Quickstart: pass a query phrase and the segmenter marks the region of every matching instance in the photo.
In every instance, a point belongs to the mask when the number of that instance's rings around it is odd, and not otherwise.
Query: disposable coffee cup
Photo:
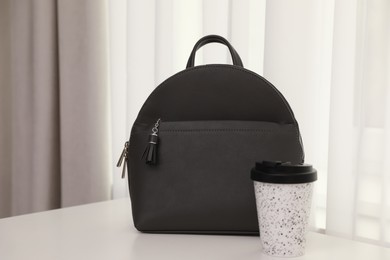
[[[306,233],[310,212],[313,188],[313,182],[317,180],[317,172],[311,165],[305,164],[292,164],[288,162],[283,163],[275,161],[265,161],[257,163],[251,172],[251,178],[254,182],[254,188],[255,192],[260,235],[263,252],[268,255],[280,257],[296,257],[305,254],[306,238]]]

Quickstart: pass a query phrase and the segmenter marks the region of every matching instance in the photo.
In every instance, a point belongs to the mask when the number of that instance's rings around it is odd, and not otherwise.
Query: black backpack
[[[276,161],[288,161],[294,163],[304,163],[304,154],[298,124],[288,103],[281,93],[267,80],[255,73],[244,68],[240,57],[225,38],[215,35],[210,35],[202,38],[195,44],[188,61],[186,69],[172,76],[159,85],[146,100],[135,121],[131,131],[130,140],[126,143],[118,167],[124,161],[123,175],[127,163],[130,195],[134,225],[139,231],[158,233],[242,234],[258,234],[258,225],[253,184],[250,178],[250,171],[257,161],[269,160]],[[213,64],[194,67],[195,53],[201,46],[212,42],[222,43],[228,47],[232,57],[233,65]]]

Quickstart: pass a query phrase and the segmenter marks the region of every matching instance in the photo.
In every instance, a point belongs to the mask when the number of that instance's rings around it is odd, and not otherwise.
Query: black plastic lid
[[[289,162],[271,161],[263,161],[261,162],[257,162],[255,167],[251,171],[251,179],[255,181],[270,183],[277,183],[288,184],[313,182],[317,180],[317,172],[311,165],[307,164],[293,164]]]

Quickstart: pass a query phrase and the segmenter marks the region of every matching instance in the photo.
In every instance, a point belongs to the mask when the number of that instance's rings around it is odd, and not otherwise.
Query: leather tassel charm
[[[158,135],[153,133],[149,135],[149,141],[147,146],[142,157],[145,158],[146,164],[153,165],[155,165],[157,161],[157,149],[158,139]]]
[[[146,163],[147,164],[151,165],[155,165],[157,162],[157,156],[158,136],[158,129],[160,121],[160,119],[159,118],[152,130],[152,132],[149,136],[148,144],[143,154],[142,158],[144,158]]]

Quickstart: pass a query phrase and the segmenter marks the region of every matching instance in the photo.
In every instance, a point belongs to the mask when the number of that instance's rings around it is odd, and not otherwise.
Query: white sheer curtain
[[[196,40],[205,34],[219,34],[229,39],[242,57],[245,67],[265,76],[278,87],[290,103],[300,124],[306,153],[306,161],[314,165],[319,173],[314,199],[311,225],[314,230],[390,246],[390,181],[389,172],[390,124],[389,95],[390,70],[389,29],[390,3],[385,0],[352,0],[330,1],[324,0],[274,1],[230,0],[206,1],[194,0],[184,1],[176,0],[154,1],[118,0],[109,2],[110,38],[111,85],[112,157],[117,158],[128,135],[132,124],[142,104],[153,89],[163,80],[184,68],[191,49]],[[206,46],[197,56],[197,63],[230,63],[230,58],[226,50],[221,45]],[[127,183],[121,180],[119,170],[114,169],[113,197],[127,196]]]
[[[327,215],[327,232],[367,241],[374,241],[384,245],[390,246],[390,112],[390,2],[385,0],[378,0],[372,1],[362,0],[360,1],[336,1],[335,8],[335,22],[332,70],[332,87],[330,113],[329,158]]]

